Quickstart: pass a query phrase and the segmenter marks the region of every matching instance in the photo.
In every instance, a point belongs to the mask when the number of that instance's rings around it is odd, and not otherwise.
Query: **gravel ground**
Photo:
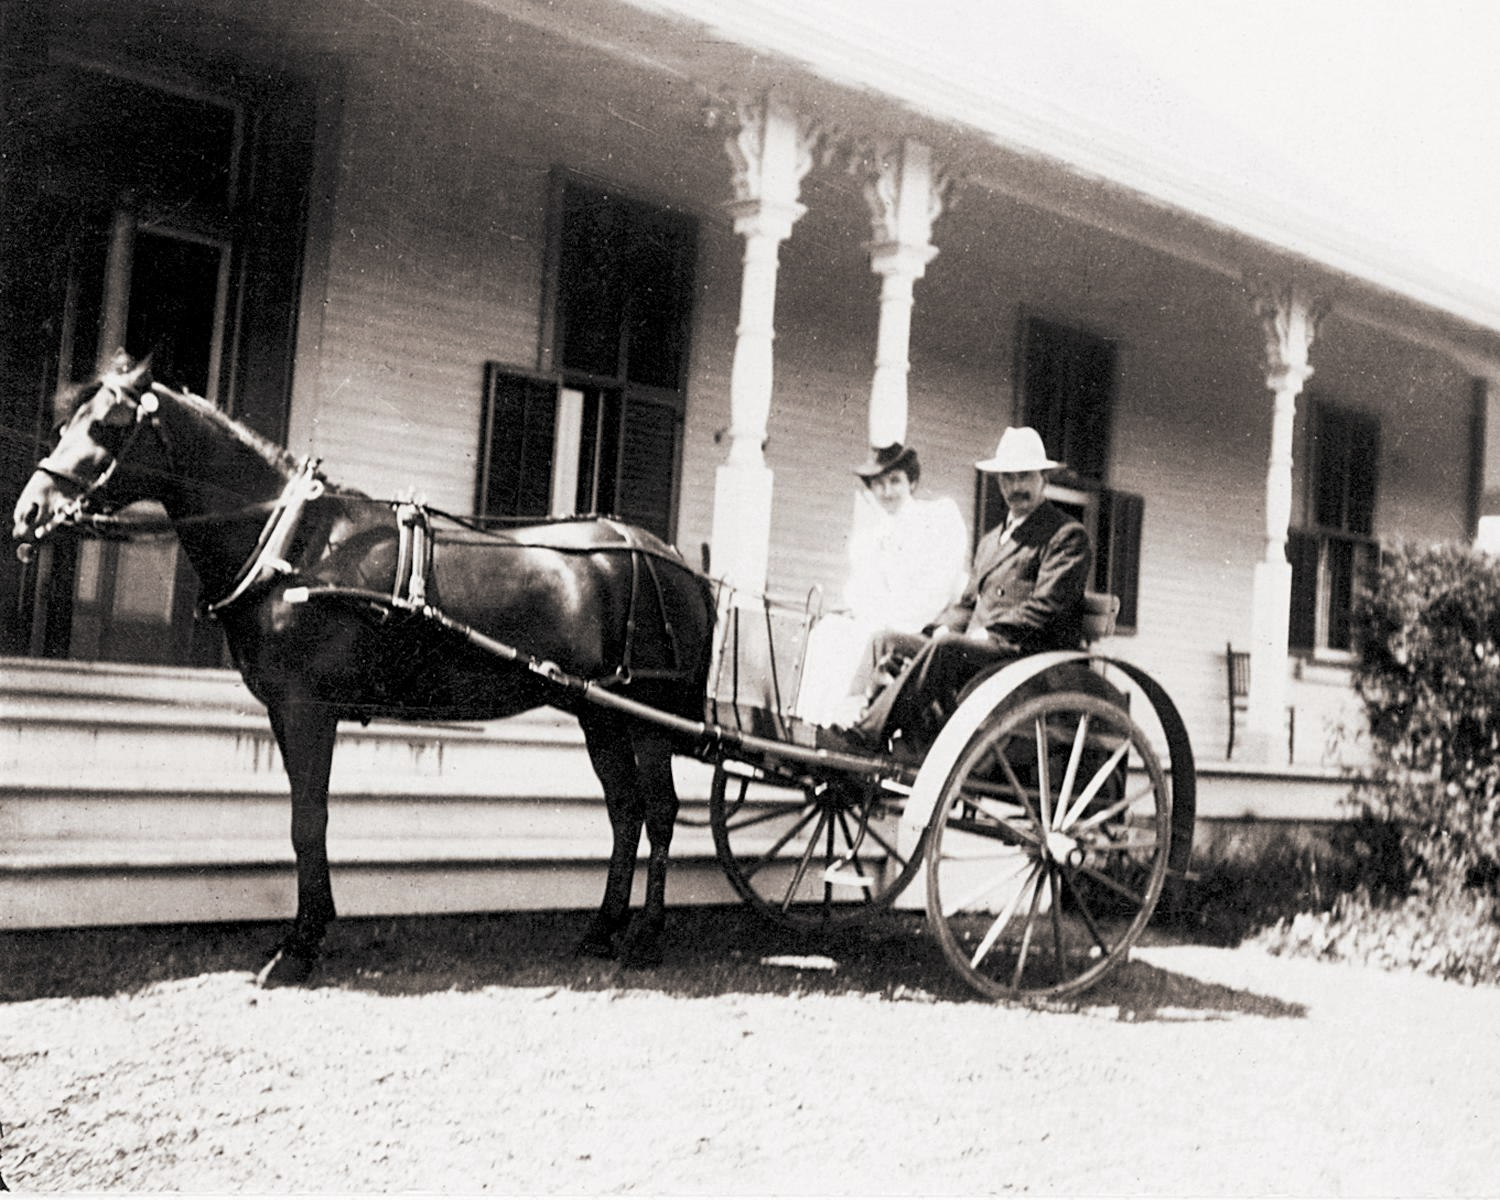
[[[1162,944],[1142,951],[1080,1005],[1048,1012],[944,997],[920,986],[839,992],[815,957],[757,971],[782,981],[779,991],[740,990],[734,973],[709,995],[675,995],[644,976],[569,977],[559,984],[386,985],[369,963],[305,989],[257,991],[247,969],[188,973],[105,995],[41,995],[0,1005],[0,1174],[15,1191],[424,1192],[723,1194],[1500,1195],[1500,1165],[1491,1140],[1500,1104],[1500,992],[1350,966],[1275,958],[1257,950]]]

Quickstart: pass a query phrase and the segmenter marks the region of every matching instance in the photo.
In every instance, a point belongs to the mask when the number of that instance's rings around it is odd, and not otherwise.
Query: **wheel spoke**
[[[888,858],[894,861],[900,866],[904,866],[908,859],[902,856],[898,846],[893,840],[886,837],[872,822],[867,828],[866,834]]]
[[[1046,714],[1037,716],[1035,723],[1035,737],[1037,760],[1038,786],[1040,813],[1040,828],[1045,831],[1051,828],[1051,818],[1052,810],[1049,773],[1050,768],[1049,741]]]
[[[1154,795],[1155,789],[1150,780],[1138,791],[1127,795],[1113,804],[1081,820],[1077,824],[1070,827],[1070,832],[1076,837],[1109,821],[1128,811],[1146,797]]]
[[[1014,814],[1005,811],[986,799],[965,797],[964,802],[977,811],[989,817],[1001,828],[1027,844],[1036,847],[1043,845],[1042,838],[1031,829],[1010,823]],[[982,836],[985,828],[974,823],[965,823],[958,826],[978,836]]]
[[[1025,921],[1021,945],[1018,952],[1010,986],[1014,989],[1020,988],[1026,962],[1029,955],[1046,873],[1045,864],[1038,863],[1038,871],[1032,880],[1033,892],[1029,911]]]
[[[1066,829],[1069,819],[1061,814],[1069,811],[1069,800],[1073,792],[1086,745],[1090,714],[1084,713],[1079,720],[1062,783],[1059,789],[1057,800],[1058,829]]]
[[[1064,873],[1063,880],[1077,907],[1078,911],[1094,942],[1103,954],[1110,954],[1110,948],[1091,912],[1086,899],[1071,877]]]
[[[1088,840],[1079,839],[1081,845],[1101,853],[1155,851],[1159,843],[1155,830],[1140,828],[1130,828],[1120,832],[1119,837],[1111,837],[1106,831],[1101,838]]]
[[[996,920],[992,923],[970,961],[970,966],[977,970],[980,963],[994,946],[1019,907],[1021,901],[1028,888],[1036,879],[1034,874],[1017,888]],[[1042,864],[1032,864],[1028,859],[1027,866],[1040,870]]]
[[[816,850],[819,837],[822,833],[828,820],[826,811],[818,809],[818,823],[809,839],[800,859],[792,880],[781,903],[781,911],[785,912],[790,906],[805,877],[810,861]],[[825,885],[825,900],[827,890]]]
[[[868,890],[874,887],[878,881],[878,877],[872,870],[868,871],[860,853],[860,838],[850,833],[847,812],[840,810],[834,816],[846,850],[836,856],[832,852],[832,835],[830,831],[830,847],[824,875],[825,886],[835,886],[834,881],[830,876],[832,872],[852,869],[858,882],[841,881],[842,886]]]
[[[779,838],[768,851],[755,859],[743,872],[747,880],[752,878],[758,871],[774,862],[780,854],[781,850],[785,847],[816,817],[822,816],[818,809],[809,806],[802,813],[798,821]]]
[[[1034,860],[1028,857],[1022,857],[1018,864],[1013,864],[1010,873],[987,877],[979,886],[971,888],[969,892],[960,896],[957,901],[944,902],[941,914],[946,918],[969,910],[1008,883],[1012,882],[1032,868]],[[1010,857],[998,854],[949,860],[962,862],[966,865],[988,862],[1000,863]],[[1008,907],[1013,909],[1013,903]]]
[[[808,801],[801,802],[772,802],[737,821],[732,820],[728,821],[728,829],[738,832],[768,823],[784,820],[790,815],[799,811],[805,813],[804,820],[814,811],[815,806]]]
[[[1029,791],[1021,782],[1008,758],[997,746],[993,750],[991,755],[1001,766],[1014,795],[1019,798],[1022,805],[1030,819],[1039,829],[1044,831],[1046,827],[1036,809],[1032,805]],[[972,781],[966,781],[966,789],[973,786]]]
[[[1145,904],[1145,897],[1130,890],[1108,875],[1085,863],[1078,870],[1082,874],[1114,892],[1138,908]]]
[[[1048,883],[1051,900],[1050,910],[1055,956],[1058,972],[1060,976],[1065,968],[1065,956],[1061,909],[1063,901],[1061,871],[1055,862],[1048,862]]]
[[[1068,822],[1059,827],[1065,829],[1070,828],[1073,821],[1077,820],[1095,798],[1128,753],[1130,748],[1130,741],[1127,737],[1118,745],[1110,756],[1095,772],[1088,784],[1080,794],[1068,816]]]

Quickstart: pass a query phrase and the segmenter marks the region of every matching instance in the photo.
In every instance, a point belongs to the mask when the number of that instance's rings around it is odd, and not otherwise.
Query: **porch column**
[[[773,477],[764,457],[773,381],[774,308],[780,243],[788,237],[796,220],[807,210],[798,200],[801,181],[812,165],[816,134],[787,106],[773,96],[758,103],[737,101],[726,149],[734,168],[735,200],[728,205],[736,231],[745,239],[739,325],[730,378],[729,448],[725,462],[717,468],[711,543],[712,570],[734,586],[763,592],[767,579]]]
[[[931,243],[932,223],[941,212],[946,181],[934,169],[929,147],[909,138],[898,147],[885,142],[865,146],[850,169],[864,176],[864,194],[872,216],[873,235],[868,247],[873,271],[882,277],[880,316],[868,418],[870,446],[879,447],[907,440],[909,348],[914,286],[938,251]]]
[[[1284,762],[1291,567],[1286,556],[1287,533],[1291,522],[1293,491],[1293,438],[1297,397],[1313,371],[1308,359],[1317,328],[1327,306],[1310,298],[1300,286],[1253,279],[1249,284],[1256,314],[1260,318],[1266,338],[1266,383],[1274,398],[1265,498],[1265,539],[1262,559],[1255,566],[1251,647],[1251,680],[1246,713],[1246,758]]]

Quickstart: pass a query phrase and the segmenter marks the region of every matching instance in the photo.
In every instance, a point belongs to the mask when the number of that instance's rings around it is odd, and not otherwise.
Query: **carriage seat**
[[[1084,640],[1089,643],[1114,634],[1121,602],[1119,597],[1108,593],[1087,592],[1084,597],[1082,625]]]

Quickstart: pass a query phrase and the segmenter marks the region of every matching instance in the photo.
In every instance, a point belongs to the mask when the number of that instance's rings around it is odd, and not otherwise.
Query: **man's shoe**
[[[816,748],[861,756],[868,756],[878,751],[873,741],[865,732],[856,727],[822,726],[817,728],[816,739]]]

